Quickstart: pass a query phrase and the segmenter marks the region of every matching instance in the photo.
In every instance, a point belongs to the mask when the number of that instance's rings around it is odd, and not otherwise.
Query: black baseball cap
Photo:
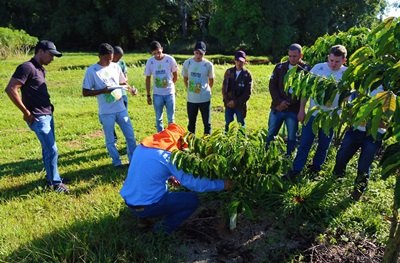
[[[58,51],[57,50],[55,45],[53,42],[46,40],[42,40],[38,42],[35,48],[35,52],[36,54],[38,50],[41,49],[45,51],[49,51],[52,54],[57,57],[61,57],[62,55],[62,53]]]
[[[203,41],[199,41],[195,44],[194,51],[199,51],[203,54],[205,54],[206,50],[206,45]]]

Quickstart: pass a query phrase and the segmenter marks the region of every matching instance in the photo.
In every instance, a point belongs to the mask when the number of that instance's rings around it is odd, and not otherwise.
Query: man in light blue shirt
[[[179,150],[185,147],[183,143],[183,137],[186,131],[181,127],[173,123],[164,130],[144,139],[134,152],[128,174],[120,193],[128,206],[134,215],[140,218],[163,217],[163,220],[154,226],[154,231],[164,231],[169,234],[174,230],[197,209],[199,202],[196,192],[168,192],[167,180],[172,176],[183,186],[193,191],[202,192],[229,190],[232,188],[232,182],[228,180],[212,180],[205,178],[195,177],[180,170],[171,162],[170,158],[172,150]]]

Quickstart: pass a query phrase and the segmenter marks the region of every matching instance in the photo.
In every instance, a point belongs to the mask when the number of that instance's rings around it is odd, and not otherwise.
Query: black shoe
[[[361,197],[363,193],[363,192],[357,189],[354,189],[352,193],[351,192],[351,197],[354,201],[358,201]]]
[[[311,164],[307,166],[307,168],[310,173],[317,174],[321,171],[321,169],[317,167],[312,164]]]
[[[113,167],[116,167],[114,168],[121,169],[127,169],[129,166],[129,164],[121,164]]]
[[[68,194],[69,192],[69,190],[67,186],[63,183],[58,183],[60,184],[53,185],[52,188],[55,192],[59,193],[63,193]]]
[[[138,228],[145,229],[147,229],[153,227],[154,223],[155,223],[154,220],[153,220],[149,218],[138,218],[137,224]]]
[[[284,181],[289,181],[293,182],[295,179],[300,173],[301,172],[291,170],[280,178]]]

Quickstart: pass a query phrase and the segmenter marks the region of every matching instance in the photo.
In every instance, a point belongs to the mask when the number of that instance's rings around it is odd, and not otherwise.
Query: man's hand
[[[23,115],[23,119],[30,125],[35,121],[35,117],[36,116],[32,115],[29,111]]]
[[[152,105],[152,100],[151,95],[148,94],[147,97],[147,101],[148,105]]]
[[[128,90],[130,94],[134,96],[137,95],[138,91],[134,86],[128,86]]]
[[[235,106],[235,102],[232,100],[231,100],[227,103],[227,107],[230,108],[234,108]]]
[[[299,122],[303,123],[305,118],[305,112],[304,110],[300,110],[297,115],[297,118]]]
[[[168,182],[171,186],[178,187],[182,184],[179,182],[175,176],[171,176],[168,178]]]
[[[233,189],[233,181],[229,180],[224,180],[224,190],[225,190],[229,191]]]
[[[286,110],[290,104],[288,101],[284,100],[276,107],[276,110],[280,112]]]

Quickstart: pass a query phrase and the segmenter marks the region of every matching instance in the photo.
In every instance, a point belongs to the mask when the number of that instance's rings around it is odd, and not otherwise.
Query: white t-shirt
[[[378,93],[384,92],[383,86],[381,84],[380,86],[371,92],[369,94],[370,97],[374,97],[374,96],[378,95]],[[363,125],[361,125],[356,128],[357,129],[364,132],[366,131],[366,127],[365,124]],[[382,134],[386,133],[387,130],[384,128],[378,128],[378,133]]]
[[[157,95],[164,95],[175,94],[175,86],[173,82],[173,72],[178,72],[178,67],[176,62],[174,58],[170,55],[164,54],[163,59],[159,60],[155,59],[154,56],[147,60],[144,75],[149,76],[153,75],[153,93]]]
[[[96,63],[90,66],[86,71],[82,87],[89,90],[100,90],[106,87],[118,87],[120,83],[126,82],[124,75],[121,70],[120,66],[116,63],[111,62],[109,66],[104,67]],[[104,114],[108,114],[120,112],[126,109],[121,98],[122,94],[121,89],[115,89],[112,93],[108,93],[102,94],[97,95],[98,107],[99,115]]]
[[[334,71],[329,67],[327,62],[323,62],[325,63],[321,63],[317,64],[312,68],[310,72],[315,75],[329,77],[333,76],[336,81],[340,81],[342,77],[344,72],[344,71],[348,68],[342,65],[339,69]],[[320,105],[316,103],[313,99],[310,99],[310,105],[309,109],[310,109],[315,106],[320,106],[321,110],[323,111],[327,111],[335,109],[338,107],[339,99],[340,95],[337,93],[331,105],[327,106],[328,105]],[[314,111],[313,116],[315,116],[319,113]]]
[[[211,89],[209,85],[209,79],[214,79],[215,76],[213,64],[208,60],[203,58],[203,60],[199,62],[195,62],[194,58],[190,58],[185,61],[183,65],[182,72],[182,77],[188,77],[187,101],[193,103],[201,103],[210,101],[211,97]]]

